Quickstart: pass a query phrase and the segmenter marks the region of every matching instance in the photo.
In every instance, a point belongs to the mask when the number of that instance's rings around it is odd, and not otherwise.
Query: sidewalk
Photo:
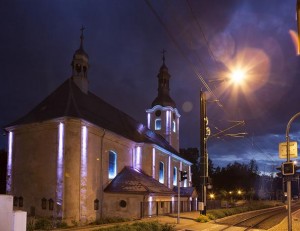
[[[175,224],[176,230],[181,231],[219,231],[223,229],[229,227],[226,225],[216,224],[214,221],[203,223],[196,222],[195,219],[199,216],[199,212],[189,212],[180,214],[179,224],[177,224],[177,216],[161,216],[157,217],[145,218],[141,220],[135,221],[138,222],[157,221],[162,223]],[[98,230],[102,227],[109,227],[114,226],[119,224],[108,224],[106,225],[102,225],[83,227],[76,227],[67,229],[55,230],[58,231],[93,231]],[[300,230],[300,209],[292,214],[292,231],[296,231]],[[274,227],[267,231],[288,231],[288,226],[287,217],[280,223]],[[238,231],[245,230],[245,227],[231,227],[229,231]],[[123,224],[133,223],[133,222],[118,223]],[[257,231],[260,229],[251,229],[252,231],[256,230]]]
[[[219,231],[229,226],[217,224],[213,221],[205,223],[200,223],[195,221],[194,218],[195,219],[199,216],[199,212],[189,212],[187,213],[182,213],[180,217],[179,224],[177,224],[177,217],[165,216],[153,217],[149,218],[145,218],[141,220],[135,221],[138,222],[157,221],[161,223],[166,223],[175,225],[176,230],[181,231]],[[114,226],[119,224],[108,224],[106,225],[91,226],[85,227],[76,227],[67,229],[55,230],[58,231],[94,231],[104,227],[109,227]],[[229,230],[232,231],[240,231],[245,229],[246,228],[238,227],[234,227]],[[124,222],[126,223],[121,223],[123,224],[134,223],[132,222]]]
[[[300,230],[300,210],[298,210],[292,213],[292,229],[293,231],[297,231]],[[288,231],[288,218],[286,217],[283,221],[276,226],[268,230],[269,231]]]

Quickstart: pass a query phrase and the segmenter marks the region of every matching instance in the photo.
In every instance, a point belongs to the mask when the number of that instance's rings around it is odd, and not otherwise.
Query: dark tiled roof
[[[104,192],[115,193],[141,194],[145,194],[168,195],[172,195],[176,194],[173,191],[163,184],[162,184],[148,175],[139,170],[136,170],[130,167],[124,167],[122,171],[117,175],[105,189]]]
[[[180,196],[185,197],[192,197],[192,195],[195,190],[195,188],[193,187],[180,187]],[[174,192],[178,193],[178,187],[176,186],[174,186],[173,191]]]
[[[104,101],[89,91],[87,95],[81,91],[73,81],[72,78],[69,78],[30,112],[23,117],[12,123],[6,126],[6,128],[17,125],[39,122],[62,117],[70,117],[83,119],[105,129],[109,130],[124,137],[137,142],[153,143],[158,145],[169,151],[178,155],[178,152],[161,136],[150,130],[145,126],[138,122],[128,115]]]

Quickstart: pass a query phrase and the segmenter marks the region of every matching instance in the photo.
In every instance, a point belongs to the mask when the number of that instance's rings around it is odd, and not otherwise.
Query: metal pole
[[[178,168],[177,173],[177,182],[178,192],[177,209],[178,210],[177,213],[177,224],[180,224],[180,180],[179,180],[181,176],[178,174],[180,174],[180,170]]]
[[[287,191],[288,209],[288,231],[292,231],[292,227],[291,210],[291,180],[288,176],[287,181]],[[300,112],[298,112],[291,118],[287,125],[286,132],[287,151],[287,162],[290,162],[290,149],[289,144],[290,140],[289,136],[289,132],[291,124],[294,120],[296,118],[299,116],[300,116]]]
[[[206,97],[204,92],[200,91],[200,154],[201,172],[200,176],[202,185],[202,192],[201,199],[203,203],[204,207],[204,208],[202,212],[203,215],[206,215],[206,188],[208,173],[208,169],[207,165],[208,161],[207,148],[207,142],[206,129],[207,125],[206,106]]]

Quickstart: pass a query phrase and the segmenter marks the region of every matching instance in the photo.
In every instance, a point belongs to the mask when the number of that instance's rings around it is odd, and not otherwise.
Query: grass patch
[[[66,228],[68,227],[67,223],[61,220],[50,219],[46,218],[41,218],[29,217],[27,220],[27,225],[26,229],[27,231],[40,230],[52,230],[56,228]]]
[[[195,220],[198,222],[207,222],[211,220],[217,219],[232,215],[250,211],[264,209],[282,205],[284,204],[280,202],[270,201],[251,201],[253,202],[249,202],[242,206],[238,207],[231,208],[217,209],[208,211],[206,217],[205,215],[201,215]]]
[[[102,228],[97,229],[97,231],[154,231],[152,230],[159,231],[175,231],[175,225],[167,224],[162,224],[156,221],[152,222],[136,222],[132,224],[118,225],[112,227]]]
[[[130,221],[131,219],[119,217],[106,217],[102,218],[90,223],[90,225],[98,225],[105,224],[116,223]]]

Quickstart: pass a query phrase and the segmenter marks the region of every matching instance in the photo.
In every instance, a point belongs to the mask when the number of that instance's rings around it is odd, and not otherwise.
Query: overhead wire
[[[155,16],[161,25],[167,33],[171,40],[174,44],[180,53],[184,58],[190,66],[195,74],[209,93],[215,98],[215,101],[219,107],[223,109],[226,113],[225,109],[218,98],[206,82],[204,78],[200,72],[197,69],[194,64],[190,61],[185,53],[177,41],[174,37],[172,33],[156,11],[149,0],[145,0],[145,2],[151,11]],[[209,51],[209,53],[212,59],[216,62],[218,62],[217,61],[213,52],[210,48],[208,41],[202,28],[196,16],[195,15],[189,0],[186,0],[187,4],[196,23],[198,28],[202,35],[205,41],[205,43]],[[264,151],[256,144],[250,142],[251,146],[256,148],[257,150],[258,151],[264,154],[273,162],[274,162],[274,160],[270,154]],[[230,129],[235,127],[239,125],[245,125],[245,124],[244,120],[243,123],[238,123],[234,125],[229,128],[222,130],[221,130],[216,127],[215,128],[220,131],[219,132],[213,136],[224,133]],[[246,140],[249,144],[249,139],[247,136],[246,139],[241,139],[245,141]],[[204,66],[200,58],[201,57],[197,57],[202,64]]]
[[[187,56],[174,37],[172,33],[168,28],[156,11],[149,0],[145,0],[146,3],[149,8],[155,16],[166,31],[168,35],[174,44],[181,54],[189,64],[193,71],[206,89],[217,101],[218,99],[217,103],[219,107],[223,108],[223,106],[220,102],[218,98],[211,89],[204,79],[202,75],[197,69],[194,65],[188,58]]]
[[[186,0],[188,6],[195,21],[197,26],[203,37],[207,47],[210,55],[215,62],[217,62],[217,61],[214,54],[209,45],[209,43],[203,30],[201,25],[200,25],[199,21],[194,12],[189,1],[190,0]]]
[[[197,27],[198,28],[202,35],[206,45],[209,52],[209,54],[214,61],[217,62],[217,61],[214,54],[209,45],[209,43],[203,30],[198,18],[196,16],[192,7],[189,0],[186,0],[186,2],[193,18],[196,23]],[[225,134],[225,132],[239,125],[245,125],[245,124],[244,120],[243,123],[238,123],[237,125],[231,126],[231,127],[227,129],[221,130],[219,128],[215,127],[219,131],[213,135],[210,136],[212,137],[216,137],[221,134],[227,135]],[[257,150],[258,151],[264,154],[269,157],[272,162],[274,162],[274,160],[270,154],[262,150],[258,145],[253,142],[252,143],[252,147],[255,147]],[[238,137],[240,136],[232,136],[234,137]],[[250,138],[246,137],[246,140]],[[239,138],[243,138],[243,136],[242,136]]]

